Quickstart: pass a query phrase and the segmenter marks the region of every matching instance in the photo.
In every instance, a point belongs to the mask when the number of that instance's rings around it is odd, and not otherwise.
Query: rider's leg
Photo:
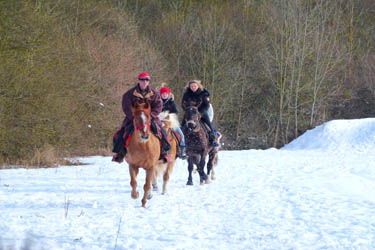
[[[180,128],[183,128],[185,126],[186,122],[186,120],[184,118],[181,123]]]
[[[160,152],[161,158],[162,158],[168,161],[170,159],[169,154],[170,149],[171,147],[169,142],[167,138],[167,135],[164,129],[160,126],[158,126],[154,121],[152,122],[151,123],[151,132],[161,140],[161,154]],[[161,139],[158,133],[158,130],[160,130],[161,134]]]
[[[180,127],[177,127],[176,129],[178,133],[179,133],[181,137],[180,148],[179,157],[182,159],[186,159],[187,156],[186,153],[185,140],[184,135]]]
[[[161,135],[162,133],[161,144],[162,144],[161,149],[161,154],[160,152],[161,157],[165,162],[169,162],[171,160],[171,156],[170,158],[169,154],[171,146],[168,140],[167,134],[166,134],[165,130],[161,127],[160,126]]]
[[[178,133],[179,133],[181,137],[181,141],[180,146],[185,147],[185,140],[184,135],[180,127],[177,127],[176,129]]]
[[[121,163],[127,152],[126,145],[126,141],[128,138],[131,133],[132,135],[133,130],[133,126],[132,124],[127,127],[122,127],[120,131],[117,134],[117,138],[113,140],[114,146],[112,152],[116,153],[111,160],[119,163]]]
[[[161,126],[160,129],[162,136],[161,140],[162,144],[162,154],[161,152],[162,156],[164,154],[168,154],[170,150],[171,147],[169,142],[167,138],[167,135],[165,131]]]
[[[123,126],[121,129],[117,131],[113,138],[113,147],[112,152],[115,153],[119,153],[121,151],[121,147],[123,147],[124,143],[123,136],[125,132],[125,128]]]
[[[210,132],[209,137],[211,145],[215,147],[218,147],[219,145],[216,140],[216,130],[213,125],[210,121],[207,112],[203,112],[202,115],[201,120],[206,123],[209,127],[210,128]]]

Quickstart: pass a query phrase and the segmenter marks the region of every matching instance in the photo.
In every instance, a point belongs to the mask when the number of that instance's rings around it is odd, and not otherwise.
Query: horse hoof
[[[147,196],[148,201],[149,200],[153,197],[152,193],[149,193]]]
[[[189,180],[188,181],[186,185],[193,185],[193,182]]]
[[[158,187],[157,184],[152,184],[153,190],[154,191],[158,191]]]
[[[207,176],[207,179],[205,181],[206,184],[210,184],[211,183],[211,179],[210,176]]]
[[[131,196],[133,199],[137,199],[139,196],[139,192],[135,192],[137,193],[132,192]]]
[[[201,181],[200,184],[201,186],[205,184],[205,181]]]

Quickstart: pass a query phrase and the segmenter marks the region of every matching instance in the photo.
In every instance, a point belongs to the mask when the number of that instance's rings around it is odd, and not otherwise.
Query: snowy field
[[[90,157],[77,159],[88,164],[81,166],[67,166],[51,169],[13,169],[0,171],[0,249],[47,249],[164,249],[210,249],[361,249],[375,249],[375,119],[331,121],[307,132],[281,149],[234,151],[219,151],[220,160],[216,170],[217,179],[209,185],[200,186],[198,173],[194,175],[194,186],[185,186],[188,174],[186,162],[178,160],[170,180],[167,194],[154,193],[154,197],[147,202],[146,208],[142,208],[140,199],[132,200],[130,196],[129,174],[126,163],[120,164],[112,163],[110,157]],[[141,170],[138,180],[138,187],[142,198],[145,173]]]

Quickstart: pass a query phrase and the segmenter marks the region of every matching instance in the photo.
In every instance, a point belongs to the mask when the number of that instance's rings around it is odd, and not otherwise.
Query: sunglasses
[[[151,79],[145,78],[140,78],[137,80],[144,81],[149,81]]]

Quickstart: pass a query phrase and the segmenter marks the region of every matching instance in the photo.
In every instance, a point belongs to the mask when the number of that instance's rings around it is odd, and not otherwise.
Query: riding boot
[[[204,112],[203,111],[201,120],[206,123],[209,127],[210,128],[209,135],[209,139],[210,145],[214,147],[218,147],[219,145],[217,141],[216,140],[216,130],[213,125],[210,121],[207,112]]]
[[[180,146],[179,149],[179,158],[182,158],[180,159],[185,160],[187,158],[186,151],[186,147],[184,146]]]
[[[116,162],[121,163],[123,162],[124,158],[127,153],[126,145],[125,144],[129,136],[133,131],[133,125],[130,125],[130,126],[125,129],[126,128],[122,128],[117,134],[117,139],[114,138],[114,146],[113,150],[112,150],[115,154],[112,159],[112,161]]]
[[[186,121],[187,120],[183,119],[180,125],[181,130],[185,125],[186,123]]]
[[[209,136],[209,139],[211,146],[215,147],[219,147],[219,145],[217,141],[216,140],[216,131],[212,131],[211,129]]]
[[[123,155],[119,153],[115,153],[112,158],[112,161],[119,163],[122,163],[124,159],[125,155]]]
[[[115,153],[119,153],[124,144],[123,136],[125,132],[125,128],[123,126],[121,129],[117,131],[113,137],[113,147],[112,152]]]
[[[161,147],[161,158],[165,160],[163,161],[169,162],[171,159],[169,152],[171,147],[169,142],[167,138],[167,135],[164,129],[161,126],[160,130],[162,135],[161,142],[162,146]]]

